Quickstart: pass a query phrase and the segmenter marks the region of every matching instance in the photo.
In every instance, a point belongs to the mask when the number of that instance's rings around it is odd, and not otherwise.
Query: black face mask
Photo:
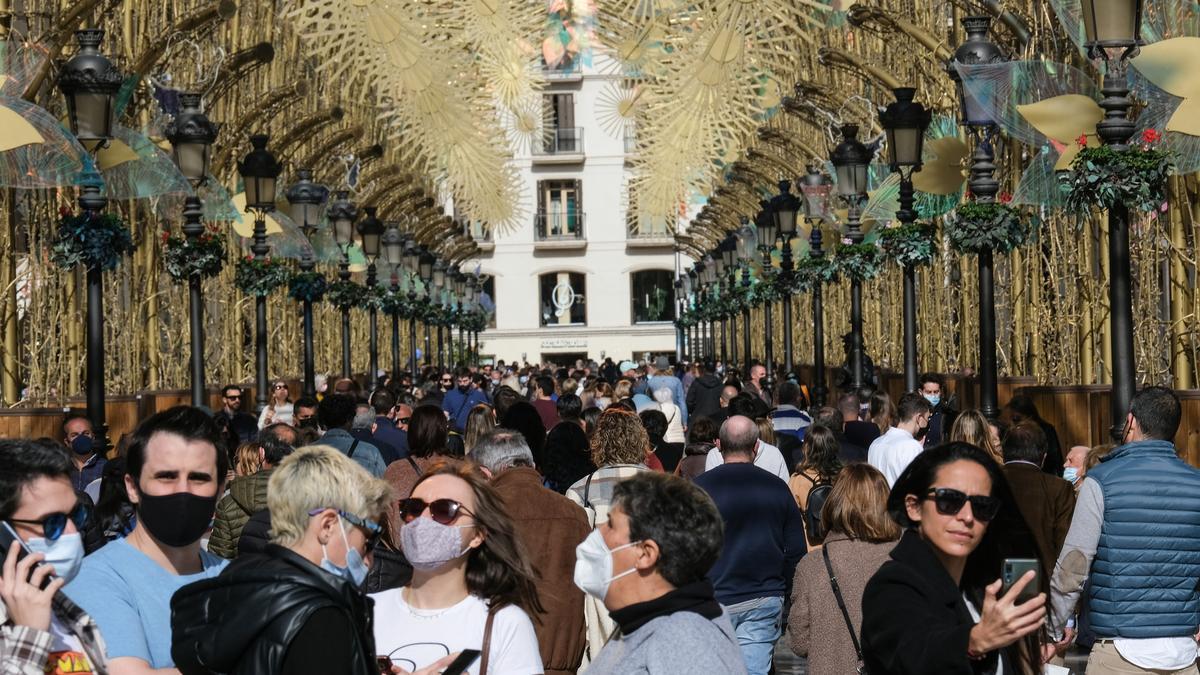
[[[137,506],[137,517],[155,539],[170,547],[184,547],[196,542],[200,539],[211,523],[214,516],[217,496],[202,497],[185,492],[181,492],[160,496],[146,495],[139,490],[140,502]]]
[[[303,428],[316,430],[318,427],[317,419],[314,417],[310,417],[302,420],[298,420],[296,426],[299,428]]]

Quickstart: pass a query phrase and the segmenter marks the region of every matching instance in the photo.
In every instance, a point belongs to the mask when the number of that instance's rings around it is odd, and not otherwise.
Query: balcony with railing
[[[627,248],[670,248],[674,246],[674,232],[665,219],[653,219],[630,212],[627,216]]]
[[[494,250],[494,242],[491,228],[486,225],[481,221],[468,221],[464,228],[465,234],[469,235],[472,239],[479,247],[480,251],[487,252]]]
[[[578,210],[558,211],[540,212],[535,215],[534,227],[535,231],[535,249],[570,249],[587,247],[584,232],[585,213]]]
[[[542,69],[544,77],[551,83],[566,82],[579,82],[582,78],[582,73],[580,61],[576,58],[567,55],[557,63],[552,65],[545,62],[544,57],[542,60]]]
[[[532,146],[532,154],[534,162],[541,163],[554,163],[561,164],[582,162],[584,158],[583,142],[584,138],[584,129],[580,127],[555,127],[546,129],[540,139],[535,140]]]

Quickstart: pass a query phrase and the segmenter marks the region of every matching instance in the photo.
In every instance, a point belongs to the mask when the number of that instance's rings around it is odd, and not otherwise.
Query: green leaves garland
[[[816,257],[809,255],[800,257],[796,264],[793,272],[795,289],[800,292],[810,290],[818,285],[834,282],[837,278],[837,269],[835,261],[826,256]]]
[[[863,243],[853,244],[844,240],[834,248],[833,264],[838,274],[862,281],[869,280],[877,276],[884,258],[882,250],[874,244]]]
[[[50,260],[62,269],[69,270],[80,264],[87,269],[98,268],[103,271],[115,269],[123,257],[135,251],[132,235],[119,216],[113,213],[95,214],[87,211],[77,215],[64,208],[60,213],[59,227],[50,248]]]
[[[215,230],[207,230],[194,240],[182,235],[168,235],[164,233],[164,245],[163,256],[164,268],[175,283],[181,283],[190,279],[193,274],[197,274],[202,278],[216,276],[223,268],[227,251],[225,235]]]
[[[292,274],[291,269],[286,260],[273,258],[258,259],[251,256],[238,260],[234,281],[236,287],[244,293],[258,297],[265,297],[278,288],[288,284]]]
[[[320,302],[328,290],[329,285],[324,275],[315,271],[299,272],[290,279],[288,296],[297,301]]]
[[[401,290],[381,287],[379,303],[379,308],[388,315],[397,314],[407,317],[408,311],[407,293]]]
[[[998,202],[965,202],[957,207],[955,215],[944,219],[943,225],[952,247],[956,252],[975,254],[987,249],[1000,253],[1006,253],[1032,240],[1036,231],[1036,221],[1010,205]]]
[[[326,295],[328,302],[340,310],[364,307],[368,301],[369,291],[365,286],[349,280],[339,280],[330,285]]]
[[[1059,175],[1060,187],[1064,191],[1066,209],[1083,214],[1093,208],[1107,209],[1116,204],[1125,204],[1131,211],[1146,212],[1157,212],[1166,200],[1167,178],[1173,166],[1171,152],[1151,146],[1163,136],[1153,129],[1143,131],[1141,145],[1131,144],[1124,152],[1107,145],[1095,147],[1086,146],[1086,138],[1081,138],[1083,147],[1071,163],[1071,170]]]
[[[902,266],[918,266],[930,263],[936,252],[935,237],[937,228],[930,222],[915,222],[900,225],[896,227],[884,227],[879,232],[879,247],[887,259],[896,261]]]

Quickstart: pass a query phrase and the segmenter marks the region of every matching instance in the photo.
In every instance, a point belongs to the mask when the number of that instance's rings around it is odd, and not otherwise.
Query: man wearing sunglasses
[[[930,403],[919,393],[909,392],[902,396],[897,405],[897,423],[872,443],[868,449],[868,462],[883,473],[890,487],[904,470],[924,449],[922,443],[915,438],[927,427],[932,410]]]
[[[229,466],[229,457],[213,419],[198,408],[179,406],[156,414],[143,421],[134,432],[126,457],[125,488],[136,509],[136,525],[127,537],[113,541],[85,559],[78,575],[64,591],[93,617],[108,642],[109,672],[113,675],[141,674],[175,666],[170,651],[170,600],[175,591],[186,584],[218,575],[228,562],[201,549],[200,540],[210,526]]]
[[[222,409],[215,415],[218,426],[229,430],[231,437],[236,437],[238,443],[244,443],[252,441],[258,432],[258,425],[255,417],[240,410],[245,398],[243,390],[239,386],[231,384],[225,386],[222,392]]]
[[[59,590],[76,574],[85,555],[80,532],[88,516],[88,507],[79,502],[70,480],[71,462],[58,446],[24,440],[5,440],[0,442],[0,519],[21,539],[0,551],[4,563],[0,575],[0,665],[5,673],[51,673],[59,663],[71,664],[72,673],[93,673],[106,667],[105,647],[94,620]],[[22,543],[35,553],[19,560]]]

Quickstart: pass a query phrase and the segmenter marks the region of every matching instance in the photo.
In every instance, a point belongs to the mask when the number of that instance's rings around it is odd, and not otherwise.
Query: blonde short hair
[[[338,509],[362,518],[376,520],[387,510],[392,494],[390,485],[385,481],[372,477],[365,469],[341,452],[327,445],[316,445],[300,448],[284,459],[271,475],[268,486],[268,507],[271,515],[272,543],[284,546],[293,546],[302,539],[308,527],[310,511],[323,508]]]

